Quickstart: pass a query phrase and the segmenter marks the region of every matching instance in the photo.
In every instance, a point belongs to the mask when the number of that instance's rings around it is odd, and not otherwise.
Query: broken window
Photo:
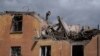
[[[22,15],[15,15],[12,21],[12,28],[13,32],[23,31],[22,30]]]
[[[14,46],[16,47],[11,47],[11,56],[21,56],[21,47],[19,46]]]
[[[41,56],[51,56],[51,46],[41,46]]]
[[[84,56],[84,49],[83,45],[73,45],[72,48],[72,56]]]

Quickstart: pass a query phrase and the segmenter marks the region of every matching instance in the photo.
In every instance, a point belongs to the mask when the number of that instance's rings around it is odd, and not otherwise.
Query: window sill
[[[12,32],[9,34],[22,34],[22,31],[14,31],[16,32]]]

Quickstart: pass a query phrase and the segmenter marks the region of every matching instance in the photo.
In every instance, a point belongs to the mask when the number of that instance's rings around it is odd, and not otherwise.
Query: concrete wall
[[[93,38],[90,42],[91,43],[89,43],[85,46],[84,51],[85,56],[100,56],[100,35],[98,35],[94,37]],[[97,40],[98,40],[98,41],[97,42]]]
[[[17,35],[17,33],[13,33],[11,30],[11,25],[12,19],[14,15],[6,14],[4,15],[0,15],[0,56],[10,56],[11,46],[21,46],[22,50],[21,48],[22,54],[22,56],[33,56],[31,54],[32,52],[30,50],[31,46],[33,43],[33,37],[36,33],[36,29],[37,31],[39,27],[40,29],[39,24],[36,18],[32,16],[28,15],[23,15],[23,28],[22,33],[18,33]]]
[[[37,45],[36,45],[32,51],[33,51],[33,56],[39,56],[40,48],[41,46],[45,46],[50,45],[51,47],[51,56],[70,56],[71,54],[71,47],[69,43],[65,41],[60,41],[46,40],[41,40],[39,41],[38,41]]]

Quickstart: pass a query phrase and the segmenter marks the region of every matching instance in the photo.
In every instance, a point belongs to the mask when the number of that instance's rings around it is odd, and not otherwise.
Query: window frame
[[[20,51],[20,55],[17,56],[22,56],[21,51],[21,46],[11,46],[11,50],[10,48],[11,52],[10,50],[10,56],[13,56],[13,52],[15,52],[13,50],[17,48],[17,50]],[[19,49],[20,50],[18,50],[18,49]],[[18,52],[17,53],[18,55]]]
[[[81,49],[82,53],[82,56],[84,56],[84,45],[72,45],[71,52],[71,56],[75,56],[73,52],[75,51],[76,49],[74,48],[79,48],[77,50],[75,53],[77,52],[79,55],[81,53],[78,53],[80,50],[78,50],[80,48]],[[77,56],[78,56],[78,55],[77,54]],[[73,50],[74,50],[74,51],[73,51]]]
[[[21,14],[17,14],[13,16],[11,24],[11,34],[21,34],[23,31],[23,15]],[[13,26],[16,24],[14,23],[15,21],[14,22],[15,18],[13,17],[21,17],[20,21],[21,19],[21,30],[16,30],[13,28],[17,26]],[[19,27],[18,25],[17,27]],[[18,21],[17,22],[18,24]]]
[[[50,45],[47,45],[47,46],[42,46],[40,47],[40,55],[39,56],[42,56],[42,48],[45,48],[44,52],[45,51],[46,54],[44,56],[48,56],[48,55],[46,55],[47,53],[46,53],[46,50],[48,52],[48,48],[49,48],[49,51],[50,53],[49,56],[51,56],[51,46]],[[47,49],[46,49],[47,48]]]

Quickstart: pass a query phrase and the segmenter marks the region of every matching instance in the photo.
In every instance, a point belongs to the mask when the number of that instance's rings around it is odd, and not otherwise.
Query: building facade
[[[38,34],[38,33],[41,29],[41,24],[40,20],[41,18],[34,12],[19,12],[11,11],[7,11],[5,12],[0,14],[0,56],[73,56],[77,55],[78,56],[77,52],[83,56],[100,56],[100,36],[98,35],[92,38],[92,40],[88,43],[84,45],[77,45],[73,44],[66,40],[67,41],[63,40],[59,41],[60,40],[45,39],[41,40],[43,39],[38,40],[34,39]]]

